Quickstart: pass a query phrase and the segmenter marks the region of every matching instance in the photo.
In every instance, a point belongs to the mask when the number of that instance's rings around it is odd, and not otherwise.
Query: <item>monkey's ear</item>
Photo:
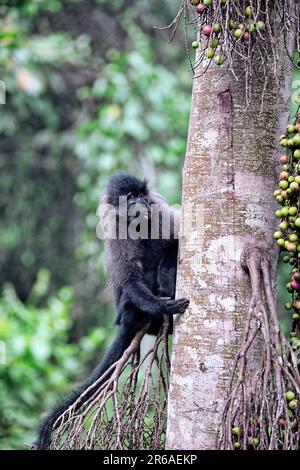
[[[149,181],[146,177],[141,181],[143,181],[145,192],[146,193],[150,192],[149,191]]]

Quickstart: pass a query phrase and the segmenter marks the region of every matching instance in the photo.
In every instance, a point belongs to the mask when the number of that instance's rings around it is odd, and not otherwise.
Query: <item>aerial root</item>
[[[251,298],[240,348],[235,360],[229,390],[229,394],[223,414],[222,425],[219,441],[219,449],[249,449],[253,448],[262,450],[285,449],[298,449],[299,443],[299,408],[297,400],[300,392],[300,385],[299,364],[292,348],[281,332],[276,310],[274,292],[272,287],[270,261],[267,252],[263,249],[251,246],[244,251],[241,258],[242,267],[248,271],[251,283]],[[253,358],[259,354],[259,359],[254,365]]]
[[[170,363],[168,347],[168,336],[169,320],[166,315],[161,333],[157,336],[154,346],[140,359],[140,343],[149,329],[149,324],[136,334],[130,345],[124,352],[121,358],[115,363],[93,384],[59,417],[54,426],[55,430],[51,444],[51,449],[65,450],[70,449],[163,449],[166,427],[166,403],[169,379]],[[89,398],[85,402],[85,397],[91,390],[95,390]]]

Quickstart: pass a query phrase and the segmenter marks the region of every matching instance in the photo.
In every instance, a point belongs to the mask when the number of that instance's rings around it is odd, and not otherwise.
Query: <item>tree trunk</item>
[[[174,341],[168,411],[167,449],[196,449],[207,450],[216,449],[218,433],[226,400],[234,360],[240,344],[251,294],[248,274],[242,270],[240,262],[241,253],[248,246],[254,245],[267,248],[272,259],[274,276],[276,272],[278,251],[274,242],[276,200],[271,196],[276,186],[280,152],[278,140],[288,121],[292,72],[292,66],[282,43],[278,66],[277,77],[280,87],[276,85],[273,69],[269,68],[267,77],[255,77],[250,107],[245,111],[245,84],[242,78],[238,81],[224,67],[212,66],[203,76],[194,80],[187,151],[183,172],[183,215],[178,265],[178,281],[177,296],[190,298],[189,311],[178,321],[174,337]],[[259,366],[259,346],[252,350],[250,365],[254,375]],[[263,94],[264,98],[263,110],[260,115]]]

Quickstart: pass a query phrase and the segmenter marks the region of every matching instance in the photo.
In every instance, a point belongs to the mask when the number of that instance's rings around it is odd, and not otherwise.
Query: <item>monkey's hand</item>
[[[166,313],[170,315],[181,314],[183,314],[187,308],[189,304],[189,300],[184,298],[180,298],[182,299],[171,300],[167,300],[165,304],[166,309]]]

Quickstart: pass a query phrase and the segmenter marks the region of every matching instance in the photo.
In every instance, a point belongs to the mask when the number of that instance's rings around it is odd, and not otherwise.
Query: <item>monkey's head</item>
[[[106,193],[105,202],[119,209],[121,203],[125,201],[127,210],[126,213],[128,222],[132,221],[139,216],[142,211],[144,218],[150,218],[151,212],[151,205],[147,183],[145,180],[141,180],[124,172],[118,172],[111,178],[107,186]]]
[[[149,239],[149,234],[159,234],[160,239],[172,239],[178,235],[179,227],[180,214],[172,209],[166,202],[162,196],[148,188],[147,182],[136,177],[123,172],[119,172],[112,176],[106,187],[106,191],[98,208],[97,212],[100,222],[99,238],[114,239],[121,233],[123,238],[124,232],[120,230],[127,223],[127,228],[133,230],[128,234],[135,240],[136,233],[139,233],[141,238]]]

